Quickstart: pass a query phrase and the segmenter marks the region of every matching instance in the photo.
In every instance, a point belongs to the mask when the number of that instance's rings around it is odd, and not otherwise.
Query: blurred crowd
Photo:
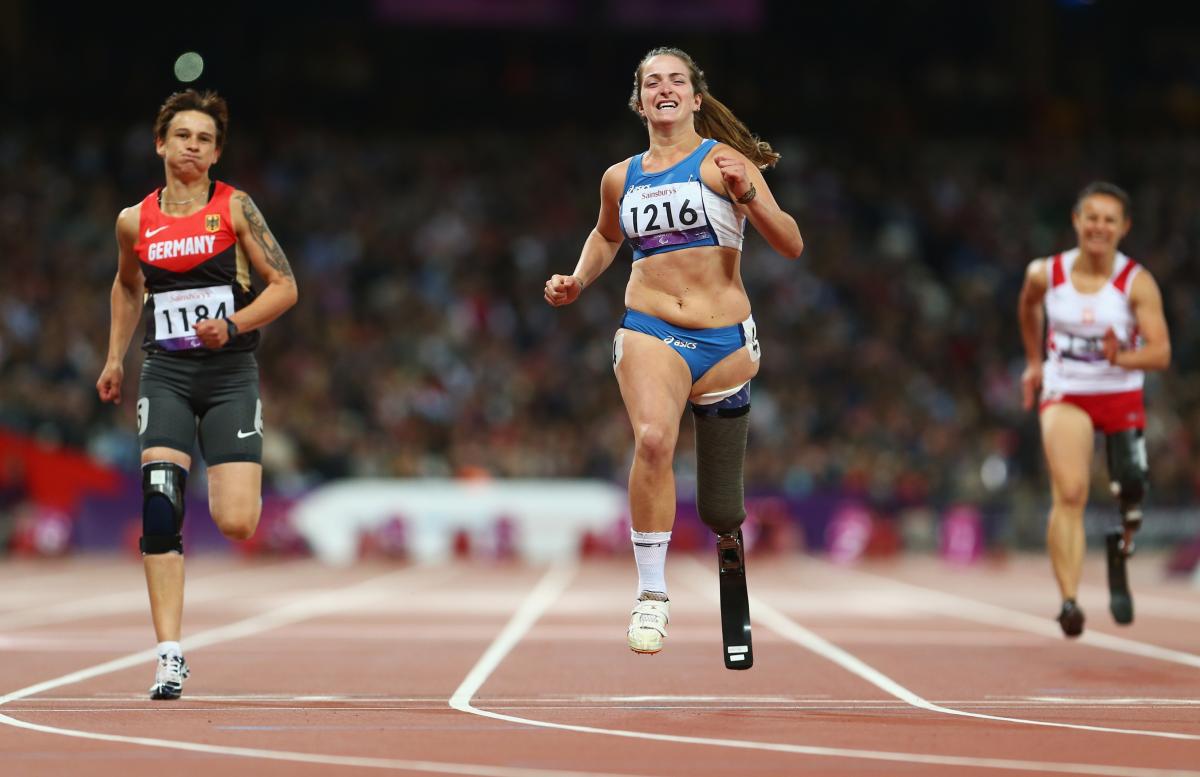
[[[766,178],[803,233],[807,250],[798,262],[775,255],[757,235],[749,235],[741,265],[763,346],[763,368],[753,384],[748,490],[799,495],[823,491],[856,492],[883,510],[960,502],[1008,506],[1046,497],[1036,418],[1019,406],[1023,358],[1014,314],[1026,263],[1075,245],[1069,217],[1077,190],[1095,178],[1112,180],[1132,192],[1134,228],[1123,248],[1151,269],[1163,291],[1174,350],[1172,369],[1148,380],[1148,445],[1155,504],[1182,504],[1200,498],[1200,471],[1193,469],[1200,433],[1200,142],[1101,143],[918,140],[904,135],[871,148],[793,137],[770,137],[784,159]],[[459,131],[435,138],[365,130],[235,129],[214,175],[250,192],[289,256],[300,287],[300,304],[267,329],[261,349],[266,478],[273,488],[293,493],[329,479],[354,476],[593,477],[625,481],[632,438],[611,371],[611,338],[622,313],[629,250],[571,307],[553,310],[542,301],[541,285],[552,272],[570,273],[597,214],[599,178],[608,165],[645,148],[645,133],[630,116],[625,130]],[[140,330],[126,362],[125,400],[116,408],[99,404],[94,387],[107,350],[110,287],[116,265],[114,225],[117,212],[162,183],[148,124],[114,130],[63,134],[5,128],[0,144],[0,428],[77,447],[126,470],[138,466],[134,413]],[[685,491],[691,467],[691,421],[685,414],[678,466]]]

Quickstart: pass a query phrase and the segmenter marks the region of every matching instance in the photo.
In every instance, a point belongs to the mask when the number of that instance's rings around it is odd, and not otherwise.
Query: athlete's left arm
[[[298,298],[297,285],[290,265],[283,251],[254,202],[246,192],[237,190],[231,199],[231,215],[238,243],[259,276],[266,281],[266,286],[253,302],[229,317],[240,332],[249,332],[264,326],[278,317],[295,304]],[[212,332],[201,332],[200,325],[196,327],[197,335],[210,347],[223,347],[228,340],[228,328],[223,321],[215,321],[211,323]]]
[[[1111,364],[1130,370],[1164,370],[1170,365],[1171,349],[1168,330],[1164,315],[1160,289],[1148,271],[1143,269],[1134,276],[1129,298],[1130,304],[1143,344],[1137,349],[1121,350],[1111,329],[1105,336],[1106,355]]]
[[[799,258],[804,248],[804,243],[796,221],[779,207],[760,170],[741,153],[726,145],[722,145],[712,154],[712,160],[721,177],[724,189],[735,202],[735,208],[747,217],[749,221],[777,252],[788,258]],[[745,199],[749,196],[748,202],[737,204],[737,199]]]

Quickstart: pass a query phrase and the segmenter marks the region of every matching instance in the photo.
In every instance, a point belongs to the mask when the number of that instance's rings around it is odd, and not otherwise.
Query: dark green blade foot
[[[1114,528],[1106,534],[1106,553],[1108,582],[1110,595],[1110,611],[1116,623],[1123,625],[1131,624],[1134,616],[1132,595],[1129,590],[1126,568],[1127,555],[1123,546],[1123,530]]]

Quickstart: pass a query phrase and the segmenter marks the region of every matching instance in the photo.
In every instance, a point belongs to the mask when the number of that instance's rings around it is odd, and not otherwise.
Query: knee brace
[[[1148,468],[1143,430],[1125,430],[1106,435],[1107,463],[1111,490],[1118,500],[1123,522],[1128,527],[1136,531],[1140,526],[1142,515],[1141,504],[1148,490]]]
[[[143,534],[140,541],[140,547],[143,554],[183,553],[181,530],[183,524],[185,504],[184,499],[187,471],[173,462],[157,461],[143,465]]]
[[[745,384],[738,392],[716,403],[705,405],[692,405],[696,439],[697,471],[697,507],[701,520],[717,534],[732,534],[738,530],[745,518],[743,471],[748,434],[749,384]]]

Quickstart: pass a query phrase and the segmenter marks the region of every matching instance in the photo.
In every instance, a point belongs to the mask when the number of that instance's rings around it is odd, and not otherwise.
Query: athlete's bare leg
[[[208,467],[209,501],[210,511],[217,526],[226,537],[233,540],[245,540],[253,535],[261,515],[262,464],[253,462],[229,462]]]
[[[184,589],[184,557],[180,554],[172,552],[159,554],[147,554],[142,557],[150,603],[152,620],[158,642],[180,640]],[[190,469],[191,457],[177,450],[163,447],[152,447],[142,453],[142,464],[157,461],[167,461],[177,464],[185,469]]]
[[[1083,521],[1089,486],[1094,432],[1091,420],[1082,409],[1068,403],[1057,403],[1043,410],[1040,415],[1043,444],[1048,464],[1052,490],[1052,504],[1047,532],[1047,542],[1052,565],[1063,599],[1075,599],[1081,577],[1086,544]]]
[[[643,333],[622,330],[621,354],[615,369],[623,400],[634,432],[635,450],[629,480],[629,491],[632,528],[640,532],[663,532],[672,530],[676,507],[676,496],[673,472],[673,460],[682,413],[691,391],[691,374],[683,358],[662,341]]]

